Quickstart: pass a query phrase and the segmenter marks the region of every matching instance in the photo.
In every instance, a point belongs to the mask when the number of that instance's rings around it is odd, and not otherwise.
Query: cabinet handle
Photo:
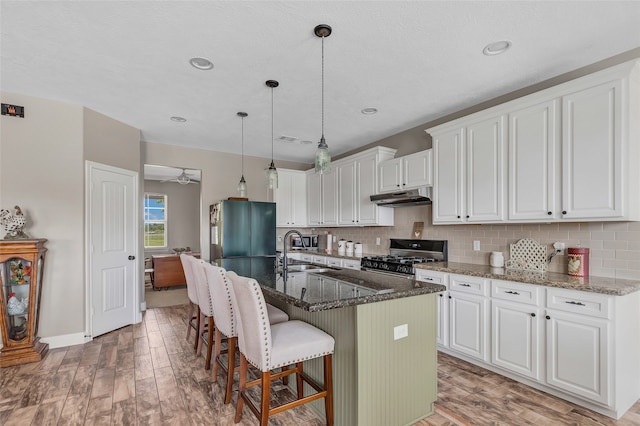
[[[567,211],[564,211],[563,209],[562,213],[563,215],[567,214]]]
[[[574,301],[567,301],[564,303],[580,306],[587,306],[583,303]]]
[[[516,295],[520,295],[520,293],[512,291],[507,291],[504,293]]]
[[[471,216],[467,215],[466,218],[469,218]]]
[[[128,255],[128,260],[135,260],[135,256],[131,255],[129,257]]]
[[[443,295],[443,294],[439,294],[439,295],[442,299]]]
[[[402,186],[406,186],[405,182],[404,184],[403,182]]]
[[[397,187],[400,187],[399,183],[398,185],[397,183]]]
[[[545,318],[548,320],[550,320],[551,319],[549,315],[548,314]]]
[[[472,287],[470,285],[465,283],[461,283],[460,286],[468,287]]]
[[[548,215],[552,215],[552,212],[550,211],[547,212]]]
[[[534,313],[529,314],[532,316],[530,317],[534,317],[537,315]]]
[[[451,299],[453,297],[449,295],[448,298]]]
[[[460,214],[459,216],[458,214],[457,218],[461,218]]]

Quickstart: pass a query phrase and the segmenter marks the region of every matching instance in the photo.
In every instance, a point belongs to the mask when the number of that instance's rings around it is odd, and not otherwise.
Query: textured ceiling
[[[311,163],[321,131],[321,40],[313,35],[314,26],[323,22],[333,27],[333,34],[325,40],[325,135],[332,154],[340,154],[492,98],[615,55],[640,46],[640,2],[636,1],[408,1],[293,1],[283,2],[261,1],[81,1],[1,1],[1,53],[0,90],[79,104],[140,129],[144,141],[240,154],[241,122],[235,112],[248,111],[244,124],[244,154],[268,158],[271,154],[271,96],[264,80],[275,79],[281,83],[274,91],[274,137],[289,136],[312,144],[275,142],[274,158]],[[506,39],[514,44],[505,54],[489,57],[481,54],[485,44]],[[198,70],[188,65],[191,57],[208,57],[215,65],[211,71]],[[378,115],[362,115],[361,108],[377,107]],[[170,122],[171,115],[187,118],[185,123]]]

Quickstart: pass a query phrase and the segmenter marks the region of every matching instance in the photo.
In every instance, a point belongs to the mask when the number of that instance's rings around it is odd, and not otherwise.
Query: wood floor
[[[204,357],[194,355],[191,345],[185,341],[186,305],[147,310],[142,323],[120,329],[99,337],[84,345],[53,349],[42,362],[0,369],[0,425],[16,425],[234,425],[234,405],[223,405],[223,388],[210,381],[210,372],[204,370]],[[640,425],[640,403],[636,404],[621,420],[615,421],[451,357],[440,354],[439,359],[439,391],[436,413],[415,425]],[[307,406],[273,416],[269,424],[313,426],[325,424]],[[274,400],[290,400],[295,396],[286,388],[278,384],[272,393]],[[252,414],[245,408],[241,425],[258,425]],[[220,385],[225,380],[220,376]]]

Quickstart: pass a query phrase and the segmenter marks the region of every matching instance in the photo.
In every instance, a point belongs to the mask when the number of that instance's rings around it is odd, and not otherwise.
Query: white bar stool
[[[215,350],[213,360],[212,381],[217,381],[218,365],[226,374],[227,378],[224,404],[230,403],[232,393],[233,377],[236,370],[235,363],[238,321],[236,315],[237,310],[232,283],[232,279],[239,279],[238,274],[210,264],[205,263],[204,268],[213,304],[213,309],[216,327],[215,334]],[[267,308],[270,324],[287,321],[289,317],[285,312],[267,303]],[[227,339],[227,350],[221,351],[221,344],[223,337]],[[227,365],[223,363],[221,355],[227,352]]]
[[[200,333],[199,328],[199,312],[200,312],[198,300],[198,296],[193,270],[190,259],[195,257],[182,253],[180,257],[187,285],[187,289],[189,301],[188,319],[187,326],[186,340],[189,341],[190,333],[192,328],[194,329],[196,336],[194,343],[194,350],[197,350],[198,337]]]
[[[267,426],[269,416],[321,398],[325,398],[326,425],[333,426],[333,412],[332,359],[335,343],[333,337],[319,329],[303,321],[293,320],[272,325],[268,321],[267,308],[261,288],[256,280],[242,277],[232,280],[238,311],[239,322],[238,333],[238,343],[241,354],[239,391],[235,422],[241,421],[244,402],[258,418],[261,426]],[[270,381],[296,373],[297,400],[270,409]],[[324,358],[324,388],[319,385],[303,372],[303,361],[320,357]],[[247,393],[247,387],[261,385],[261,394],[260,409],[253,403]],[[260,379],[247,382],[247,372],[248,362],[262,372]],[[316,390],[315,394],[304,397],[303,380]],[[287,366],[295,363],[296,368],[284,370],[279,373],[271,373],[274,369]]]

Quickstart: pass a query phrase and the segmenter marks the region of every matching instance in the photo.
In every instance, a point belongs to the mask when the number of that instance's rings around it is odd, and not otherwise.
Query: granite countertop
[[[511,270],[503,268],[493,268],[487,265],[483,265],[451,262],[435,262],[416,265],[416,269],[421,269],[494,279],[505,280],[538,285],[612,295],[622,296],[640,290],[640,280],[631,280],[601,277],[576,277],[560,273]]]
[[[369,272],[347,269],[329,269],[322,272],[305,272],[289,273],[286,283],[279,272],[274,279],[257,279],[263,290],[264,294],[311,312],[340,308],[395,299],[445,291],[445,287],[441,285],[417,281],[411,278],[399,277],[381,273]],[[362,289],[364,293],[381,291],[381,293],[365,294],[358,295],[351,292],[350,284]],[[347,291],[335,291],[342,284],[347,284]],[[303,293],[302,288],[306,289]]]
[[[259,282],[265,295],[311,312],[352,306],[445,291],[447,287],[437,284],[416,281],[411,277],[396,276],[383,273],[369,272],[344,268],[330,268],[325,265],[315,265],[323,269],[315,271],[301,272],[290,272],[286,283],[279,270],[277,273],[273,258],[229,258],[216,260],[213,263],[235,272],[242,276],[252,277]],[[292,261],[289,265],[309,263]],[[353,292],[354,287],[362,291]]]

